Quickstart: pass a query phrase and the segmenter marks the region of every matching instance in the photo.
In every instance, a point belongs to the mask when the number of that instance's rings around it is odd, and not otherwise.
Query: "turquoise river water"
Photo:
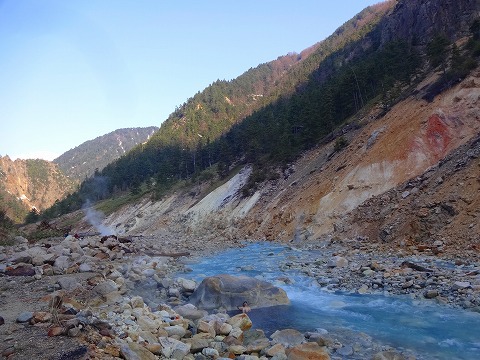
[[[268,243],[253,243],[241,248],[232,249],[204,258],[199,262],[187,264],[190,271],[182,276],[200,281],[203,277],[219,274],[244,275],[260,278],[273,283],[286,291],[292,305],[251,310],[250,316],[255,328],[263,329],[267,335],[278,329],[292,328],[301,331],[315,331],[323,328],[331,333],[349,331],[365,333],[378,342],[400,349],[407,349],[415,354],[418,359],[480,359],[480,314],[435,304],[431,301],[415,301],[405,296],[363,295],[348,293],[336,293],[320,288],[313,279],[294,271],[282,271],[278,265],[288,262],[289,257],[299,256],[298,251],[281,245]],[[293,284],[278,283],[277,278],[285,276],[293,280]],[[308,252],[303,252],[302,258],[309,256]]]

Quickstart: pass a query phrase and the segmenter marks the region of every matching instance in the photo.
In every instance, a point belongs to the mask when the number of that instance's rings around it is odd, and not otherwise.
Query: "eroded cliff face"
[[[295,167],[299,170],[283,182],[279,187],[279,191],[263,205],[260,201],[248,217],[259,219],[265,214],[258,226],[248,228],[252,236],[259,236],[263,232],[265,238],[277,237],[280,233],[284,239],[294,239],[299,233],[303,233],[303,238],[315,238],[333,232],[337,223],[366,200],[381,194],[409,180],[421,175],[430,168],[438,165],[440,160],[479,134],[480,130],[480,113],[479,109],[480,85],[479,72],[477,71],[460,85],[443,94],[431,103],[411,97],[395,106],[387,115],[376,121],[364,120],[364,126],[360,129],[346,134],[349,140],[349,147],[331,157],[332,145],[322,147],[305,155]],[[474,173],[479,169],[472,167]],[[478,192],[471,196],[478,196]]]
[[[362,238],[402,246],[408,243],[441,241],[466,247],[479,242],[480,206],[480,164],[475,150],[479,142],[473,142],[480,135],[480,68],[460,84],[439,96],[431,103],[412,96],[393,107],[385,116],[376,119],[377,108],[360,121],[360,128],[347,130],[344,135],[348,140],[348,146],[338,153],[334,153],[334,141],[306,153],[277,180],[268,183],[249,198],[241,197],[241,188],[251,172],[247,167],[225,184],[208,194],[201,186],[187,193],[178,193],[158,202],[147,200],[125,208],[107,218],[105,222],[115,233],[153,235],[168,233],[191,238],[193,242],[201,238],[258,239],[289,241],[318,241],[325,238]]]
[[[29,210],[33,207],[39,210],[43,210],[53,205],[56,200],[64,198],[66,194],[73,191],[73,183],[65,177],[55,164],[44,160],[23,160],[19,159],[12,161],[8,156],[0,157],[0,184],[3,192],[18,200]],[[6,209],[8,215],[9,209]]]

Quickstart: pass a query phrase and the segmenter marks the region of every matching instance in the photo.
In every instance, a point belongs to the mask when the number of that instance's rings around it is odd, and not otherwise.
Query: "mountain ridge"
[[[121,128],[87,141],[67,151],[52,161],[53,163],[57,164],[64,173],[73,180],[79,182],[93,175],[95,170],[100,171],[107,165],[129,151],[136,146],[146,142],[159,128],[151,125],[151,127],[139,127]]]
[[[11,160],[9,156],[0,157],[0,198],[3,206],[0,210],[5,211],[6,215],[17,223],[23,222],[26,216],[33,208],[40,212],[45,210],[75,191],[82,180],[93,175],[95,171],[99,171],[109,163],[123,155],[134,147],[146,141],[159,128],[153,126],[144,128],[129,128],[119,129],[83,143],[63,154],[51,162],[46,160],[38,159],[21,159]]]

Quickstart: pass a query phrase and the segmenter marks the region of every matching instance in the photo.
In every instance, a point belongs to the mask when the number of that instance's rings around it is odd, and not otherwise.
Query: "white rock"
[[[184,343],[175,339],[167,337],[160,337],[159,342],[162,347],[162,355],[170,359],[181,359],[190,353],[191,344]],[[218,351],[217,356],[218,358]]]
[[[360,294],[366,294],[368,290],[368,286],[365,284],[364,284],[356,291]]]
[[[174,325],[172,326],[168,326],[163,329],[167,332],[167,333],[169,337],[175,336],[179,336],[181,338],[185,336],[186,332],[185,328],[183,328],[183,326],[178,325]]]
[[[133,308],[143,308],[145,304],[143,298],[140,296],[133,296],[130,302]]]
[[[142,275],[146,276],[147,277],[153,277],[154,274],[155,276],[155,270],[153,269],[145,269],[142,271]]]
[[[67,269],[71,264],[69,257],[63,255],[58,257],[57,258],[54,263],[54,267],[56,267],[63,270]]]
[[[455,281],[452,287],[453,290],[465,289],[471,287],[471,286],[470,282],[467,282]]]
[[[157,331],[159,327],[160,324],[156,321],[152,319],[147,316],[141,316],[137,318],[137,323],[143,331],[149,331],[153,333]]]
[[[184,292],[185,291],[194,291],[196,287],[196,282],[192,280],[181,278],[177,279]]]
[[[93,290],[100,295],[106,295],[110,293],[118,290],[118,287],[116,283],[109,279],[96,285]]]
[[[339,256],[333,256],[335,257],[331,258],[328,264],[329,267],[344,267],[348,266],[348,261],[346,258]]]
[[[219,357],[219,353],[216,349],[212,348],[205,348],[202,350],[202,354],[208,357],[214,358],[218,358]]]
[[[83,273],[87,272],[91,272],[92,271],[92,267],[89,264],[85,263],[81,263],[79,267],[79,272]]]

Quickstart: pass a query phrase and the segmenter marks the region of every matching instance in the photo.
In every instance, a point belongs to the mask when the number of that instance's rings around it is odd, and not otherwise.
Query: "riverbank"
[[[3,356],[10,359],[37,359],[40,352],[45,359],[103,359],[166,358],[175,353],[175,358],[212,357],[231,354],[264,358],[280,359],[287,354],[287,350],[301,345],[293,342],[289,345],[267,337],[260,331],[254,331],[254,339],[238,326],[236,338],[221,332],[219,323],[232,332],[235,325],[227,323],[233,318],[222,312],[216,315],[208,315],[184,303],[198,284],[180,275],[189,273],[189,263],[225,249],[246,246],[243,242],[218,240],[210,242],[191,239],[178,240],[166,236],[162,238],[139,237],[132,239],[90,237],[83,239],[52,239],[35,245],[19,238],[14,246],[2,247],[0,254],[0,314],[5,322],[0,328],[1,351]],[[298,270],[315,280],[318,285],[328,291],[354,292],[360,294],[376,293],[402,295],[475,311],[479,303],[479,277],[477,264],[444,262],[439,259],[422,256],[401,258],[389,253],[382,254],[373,246],[357,239],[355,244],[326,240],[315,244],[288,244],[294,250],[287,260],[277,263],[279,269]],[[343,358],[355,359],[390,352],[409,359],[414,355],[406,349],[397,349],[381,345],[364,333],[361,342],[349,339],[346,330],[342,336],[329,333],[305,333],[303,342],[314,343],[332,359]],[[289,283],[287,278],[276,280]],[[231,259],[233,267],[238,259]],[[55,299],[61,299],[55,306]]]

